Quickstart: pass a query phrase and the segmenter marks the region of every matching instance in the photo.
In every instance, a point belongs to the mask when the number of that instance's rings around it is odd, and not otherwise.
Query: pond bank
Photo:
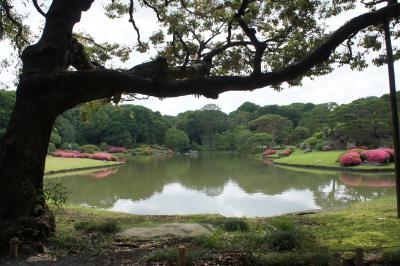
[[[292,167],[297,168],[314,169],[321,170],[338,171],[353,172],[374,173],[380,173],[393,172],[394,170],[395,169],[387,168],[381,168],[383,169],[377,168],[358,168],[350,167],[332,166],[312,165],[301,164],[287,163],[278,162],[274,161],[273,163],[276,165],[281,166]]]
[[[124,164],[123,162],[105,161],[81,158],[65,158],[48,156],[46,157],[45,174],[46,176],[51,175],[69,172],[100,169],[112,167],[117,166]]]
[[[273,160],[274,164],[278,165],[310,169],[331,170],[335,171],[360,172],[394,172],[394,164],[392,163],[385,165],[380,166],[372,165],[363,165],[347,167],[343,167],[339,165],[337,161],[339,157],[344,151],[328,151],[324,152],[318,151],[314,151],[310,153],[305,153],[302,151],[294,151],[291,156],[275,159]]]

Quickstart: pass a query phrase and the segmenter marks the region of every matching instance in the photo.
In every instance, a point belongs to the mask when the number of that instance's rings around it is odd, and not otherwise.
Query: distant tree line
[[[303,103],[295,103],[283,106],[275,105],[260,106],[246,101],[236,110],[228,114],[222,112],[216,104],[208,104],[199,110],[187,111],[174,116],[167,116],[138,105],[122,105],[118,106],[106,104],[89,113],[81,107],[77,107],[64,113],[58,117],[52,131],[50,143],[56,148],[71,148],[85,144],[106,145],[132,147],[140,143],[153,144],[163,144],[178,150],[192,149],[235,150],[241,153],[250,153],[257,152],[265,146],[275,146],[283,144],[295,145],[299,144],[321,149],[327,145],[342,147],[349,143],[374,147],[391,145],[392,130],[390,124],[390,107],[388,94],[381,97],[370,97],[359,99],[347,104],[325,103],[321,104]],[[15,92],[5,91],[0,91],[0,139],[4,133],[7,124],[15,101]]]

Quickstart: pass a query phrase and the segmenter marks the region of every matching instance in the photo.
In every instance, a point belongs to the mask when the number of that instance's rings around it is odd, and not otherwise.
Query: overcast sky
[[[386,66],[377,68],[372,66],[363,72],[352,71],[347,67],[340,68],[328,75],[316,78],[313,80],[305,79],[302,87],[293,87],[277,92],[268,87],[250,92],[226,92],[220,95],[217,100],[208,99],[203,97],[197,98],[191,96],[163,99],[152,98],[133,102],[133,104],[143,105],[155,111],[159,111],[163,114],[174,115],[187,110],[199,109],[206,104],[214,103],[220,106],[224,112],[228,113],[234,110],[244,102],[249,101],[261,105],[277,104],[282,105],[298,102],[304,102],[321,103],[328,102],[347,103],[358,98],[370,96],[379,96],[389,92]],[[119,20],[110,20],[104,16],[102,6],[105,2],[97,0],[89,11],[83,14],[81,22],[76,25],[75,30],[87,32],[99,41],[113,41],[131,45],[136,42],[136,35],[126,18]],[[152,32],[156,31],[157,27],[154,14],[149,9],[136,13],[135,19],[141,31],[142,36],[145,40]],[[123,65],[114,65],[118,67],[131,67],[136,64],[147,61],[150,56],[134,53],[131,60]],[[1,82],[10,84],[12,79],[11,71],[1,71],[0,76]],[[0,58],[9,57],[11,50],[5,43],[1,43]],[[42,28],[43,22],[40,16],[36,15],[30,17],[30,24]],[[342,24],[352,17],[348,16],[335,21],[335,26]],[[396,76],[398,81],[400,64],[396,64]]]

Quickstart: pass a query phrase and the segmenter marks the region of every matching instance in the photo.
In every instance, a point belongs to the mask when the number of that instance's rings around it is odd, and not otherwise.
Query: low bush
[[[277,152],[276,150],[270,149],[269,148],[267,149],[263,152],[263,157],[267,157],[271,155],[276,154]]]
[[[285,150],[279,153],[280,157],[287,157],[291,155],[292,154],[292,150],[288,149],[286,150]]]
[[[82,145],[79,150],[84,153],[90,153],[90,154],[100,151],[100,148],[98,146],[90,144],[86,144],[88,145]]]
[[[57,150],[51,154],[53,155],[52,156],[56,157],[71,158],[78,158],[78,157],[80,153],[81,152],[70,150],[66,151],[62,150]]]
[[[123,147],[109,147],[108,150],[109,153],[126,153],[128,151],[127,148]]]
[[[344,167],[351,166],[360,165],[362,162],[361,158],[359,153],[355,152],[348,152],[344,154],[340,157],[340,158],[339,162],[341,166],[346,166]]]
[[[390,161],[391,155],[383,149],[381,150],[377,149],[379,150],[370,150],[363,153],[363,159],[364,157],[366,161],[376,163],[387,163]]]
[[[314,149],[318,151],[322,151],[322,150],[325,145],[326,144],[322,141],[319,142],[318,142],[314,145]]]
[[[301,232],[295,229],[290,229],[292,230],[276,230],[267,235],[267,239],[266,239],[269,247],[274,250],[279,251],[287,251],[301,248],[304,246],[305,238],[304,234]]]
[[[326,145],[322,147],[322,151],[332,151],[333,149],[333,147],[329,145]]]
[[[45,200],[57,208],[62,208],[65,204],[67,200],[69,192],[69,191],[66,187],[59,183],[55,181],[50,180],[46,180],[46,182],[44,182],[43,192]]]
[[[222,226],[223,230],[230,232],[237,231],[243,232],[249,230],[249,226],[247,222],[242,219],[236,218],[231,218],[222,222]]]
[[[56,147],[54,143],[49,143],[48,148],[48,152],[46,153],[50,154],[56,151]]]
[[[102,142],[99,146],[99,148],[103,151],[107,151],[108,149],[108,144],[106,142]]]
[[[110,154],[108,153],[95,153],[89,156],[90,159],[100,160],[107,161],[118,161],[118,159]]]
[[[116,221],[104,221],[100,222],[96,221],[81,221],[76,223],[75,224],[75,229],[77,230],[81,230],[87,232],[95,232],[110,233],[114,233],[119,232],[120,228]]]
[[[389,156],[389,159],[392,163],[394,160],[394,155],[395,157],[394,150],[395,149],[385,148],[381,148],[377,149],[380,150],[384,151],[389,154],[390,158]]]

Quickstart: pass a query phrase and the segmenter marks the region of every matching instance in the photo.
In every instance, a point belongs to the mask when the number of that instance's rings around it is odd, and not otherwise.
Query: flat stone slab
[[[126,238],[138,240],[166,239],[180,238],[191,237],[195,237],[205,235],[211,235],[216,229],[210,224],[188,223],[168,223],[166,224],[161,224],[156,226],[146,227],[136,227],[130,228],[122,232],[116,234],[116,238]]]

